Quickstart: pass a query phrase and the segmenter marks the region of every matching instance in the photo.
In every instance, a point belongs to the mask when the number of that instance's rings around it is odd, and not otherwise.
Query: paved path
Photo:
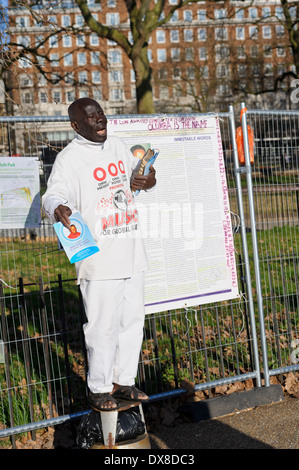
[[[261,406],[222,417],[195,423],[182,424],[174,427],[161,427],[150,435],[152,449],[299,449],[299,399],[291,398],[285,398],[283,401],[276,403]]]

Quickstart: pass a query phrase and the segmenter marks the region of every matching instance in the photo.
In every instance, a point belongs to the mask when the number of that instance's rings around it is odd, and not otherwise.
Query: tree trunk
[[[133,67],[135,72],[136,86],[137,110],[138,114],[152,114],[155,112],[153,99],[153,95],[151,83],[151,76],[152,72],[149,61],[147,55],[147,46],[144,46],[139,53],[132,54],[131,58]]]

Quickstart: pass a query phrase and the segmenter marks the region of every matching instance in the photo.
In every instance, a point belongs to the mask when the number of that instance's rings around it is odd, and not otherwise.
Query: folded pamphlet
[[[87,225],[79,212],[75,212],[70,216],[71,230],[68,229],[60,222],[53,224],[54,229],[63,248],[71,263],[74,263],[82,260],[100,251]]]
[[[151,149],[149,149],[143,157],[141,161],[140,167],[138,173],[140,175],[148,175],[150,170],[151,165],[153,165],[159,153],[159,150]],[[140,190],[137,190],[133,193],[137,196],[140,192]]]

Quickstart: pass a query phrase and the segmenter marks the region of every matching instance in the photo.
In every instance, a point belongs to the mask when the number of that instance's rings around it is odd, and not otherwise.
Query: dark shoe
[[[114,411],[118,409],[119,405],[117,401],[112,395],[111,393],[95,393],[89,392],[89,403],[92,408],[96,411]]]
[[[134,386],[119,386],[113,393],[113,397],[119,399],[127,400],[132,401],[139,401],[143,403],[147,402],[149,401],[149,397],[143,392],[139,390]]]

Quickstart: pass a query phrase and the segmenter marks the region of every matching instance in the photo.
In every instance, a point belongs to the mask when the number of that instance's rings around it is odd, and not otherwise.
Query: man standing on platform
[[[69,108],[69,117],[76,136],[57,156],[48,183],[47,190],[43,198],[43,209],[52,222],[59,221],[71,231],[70,217],[72,212],[79,211],[89,228],[98,246],[100,251],[76,264],[77,280],[81,289],[87,320],[83,327],[89,363],[88,377],[89,399],[91,407],[99,411],[116,410],[119,406],[118,399],[148,401],[147,395],[134,386],[143,336],[144,314],[144,272],[147,268],[147,262],[144,243],[141,237],[137,211],[132,190],[150,190],[156,183],[154,167],[147,176],[134,175],[134,170],[139,160],[133,156],[122,141],[116,136],[107,137],[107,119],[100,105],[90,98],[82,98],[73,102]]]

